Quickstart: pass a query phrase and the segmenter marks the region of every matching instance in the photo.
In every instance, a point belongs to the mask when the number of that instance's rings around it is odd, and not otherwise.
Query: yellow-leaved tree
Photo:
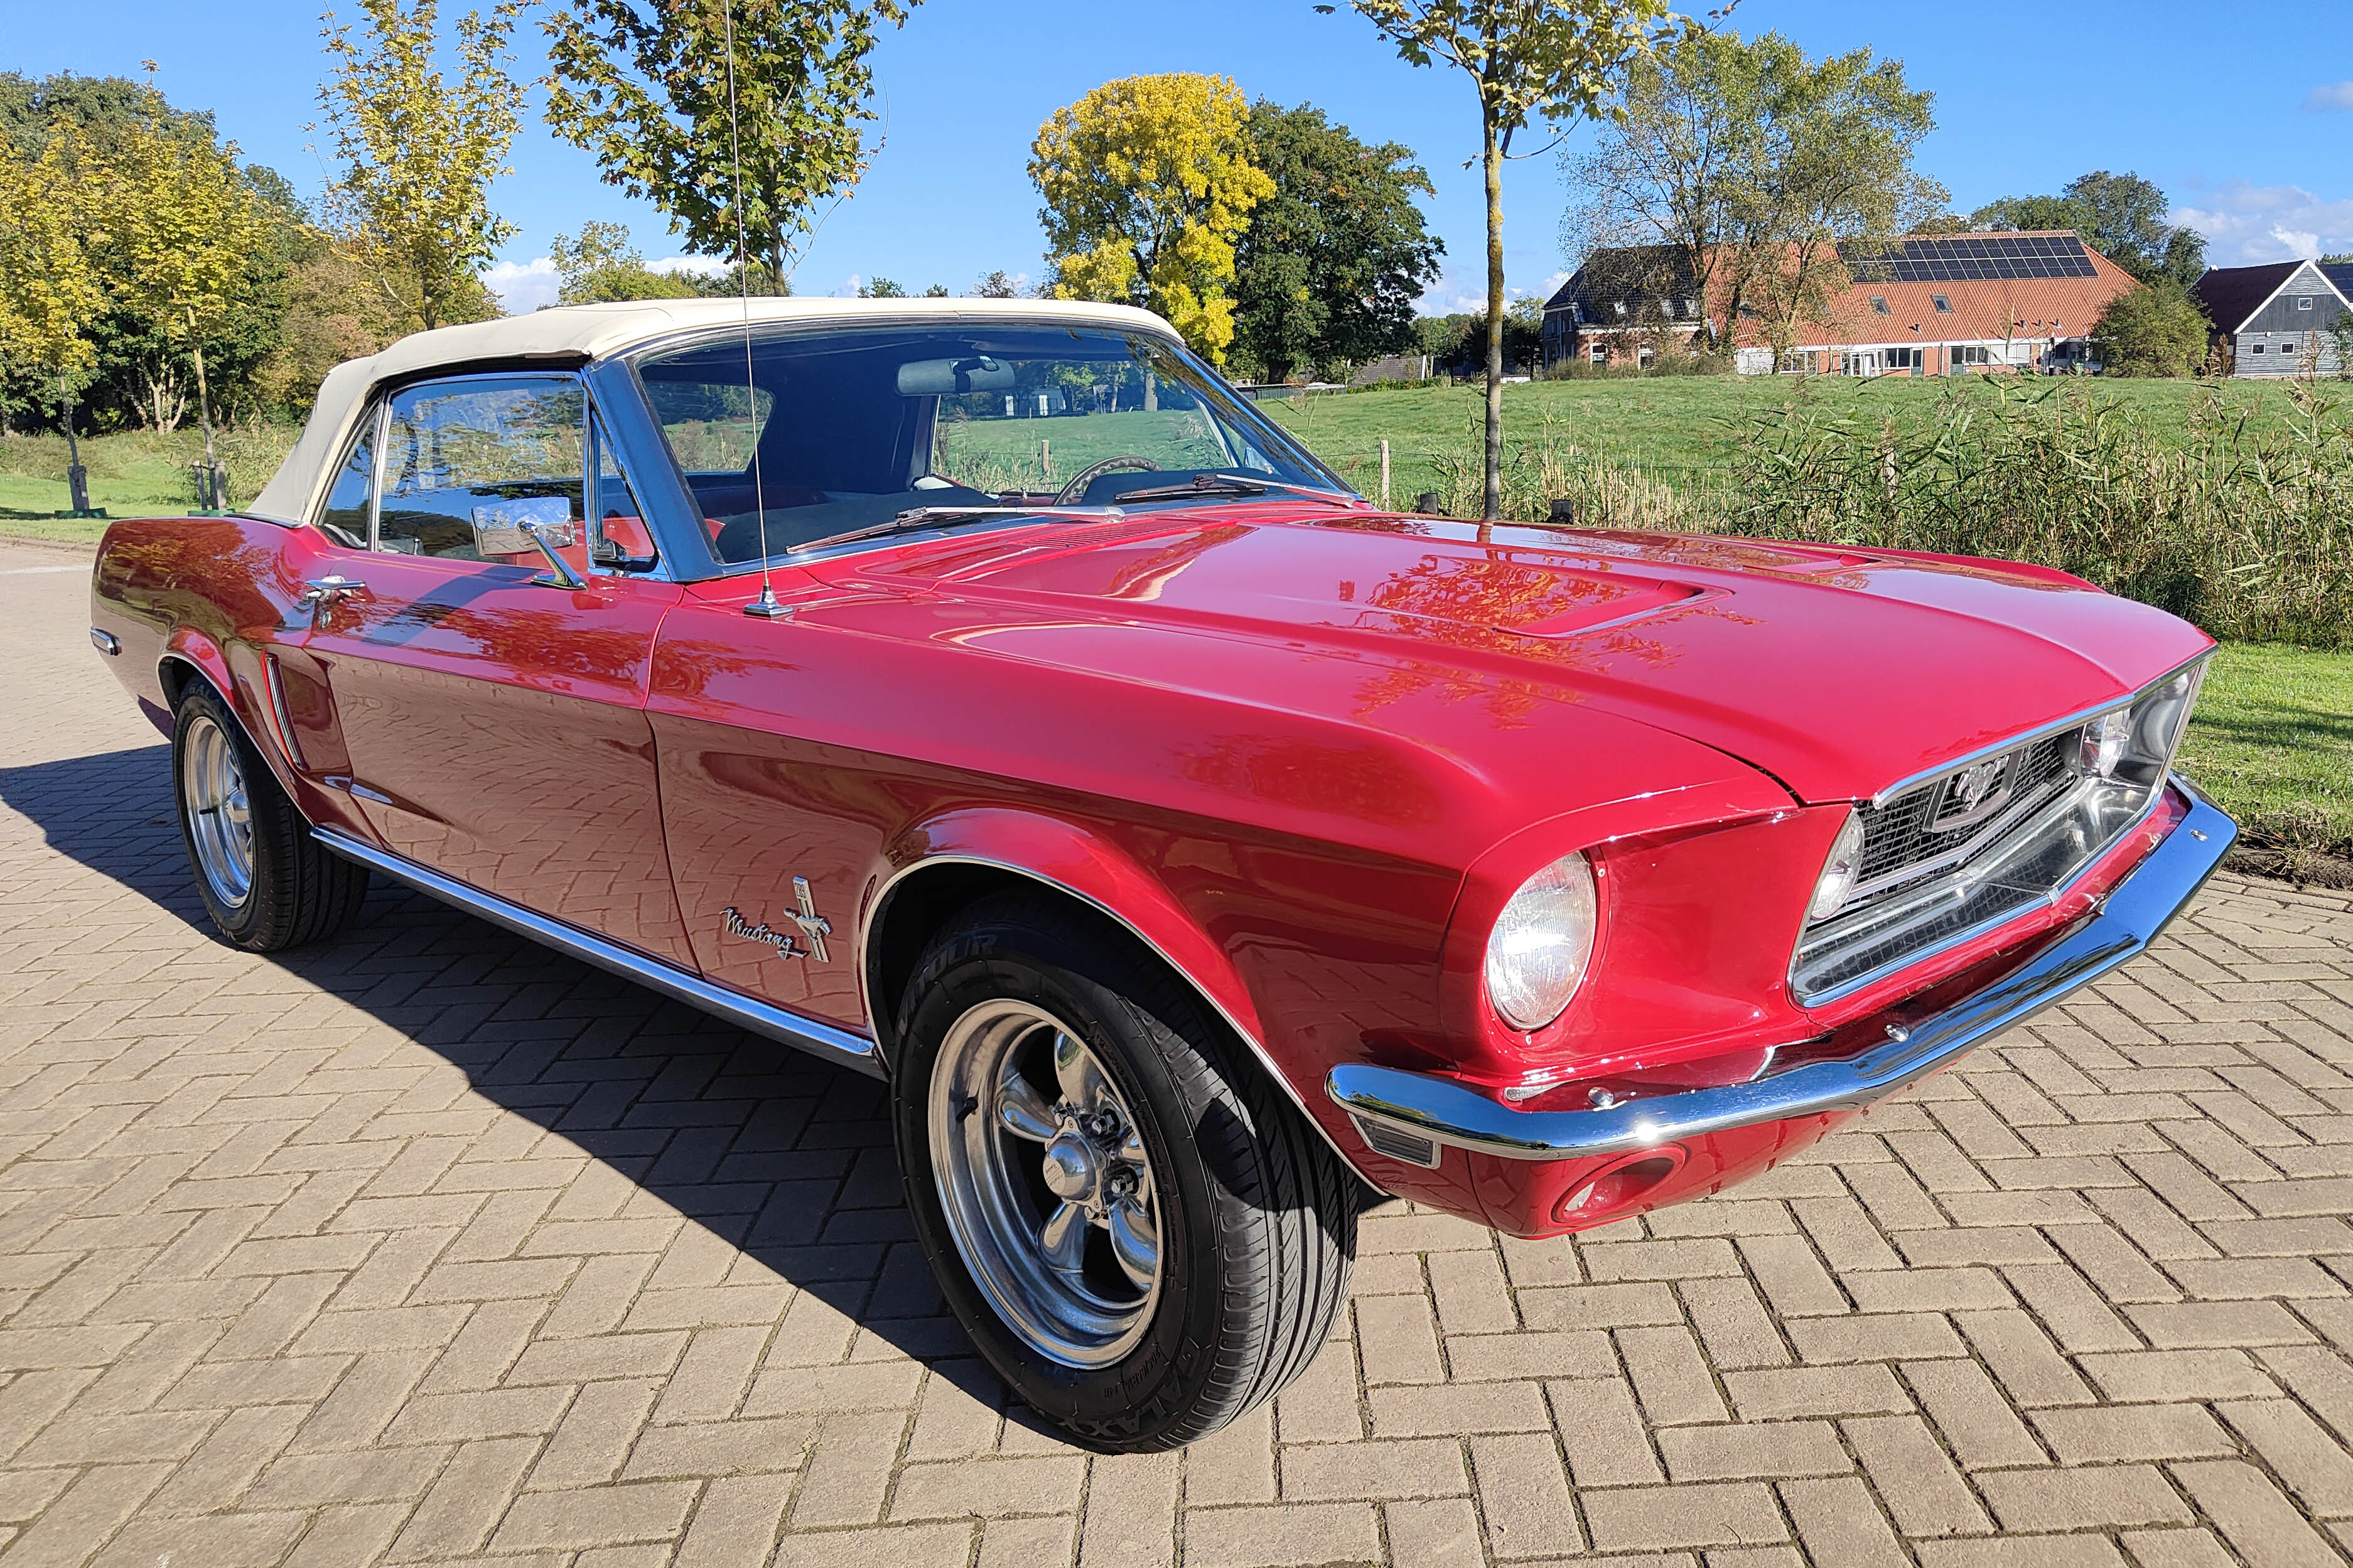
[[[150,318],[167,341],[188,353],[197,379],[198,408],[206,440],[206,503],[216,507],[227,504],[218,470],[205,355],[206,340],[252,286],[251,263],[270,244],[270,220],[257,195],[237,169],[235,143],[218,144],[149,118],[121,138],[105,174],[106,237],[122,303]]]
[[[319,93],[342,168],[327,201],[345,242],[365,259],[393,309],[409,330],[493,318],[501,311],[481,279],[481,268],[518,229],[489,207],[488,185],[504,173],[523,94],[508,72],[510,35],[524,0],[497,0],[487,13],[469,12],[455,24],[453,53],[463,72],[453,84],[438,68],[438,0],[358,0],[364,30],[331,25],[323,36],[335,66]]]
[[[55,381],[63,406],[74,510],[87,510],[70,400],[96,358],[90,332],[109,305],[107,293],[90,251],[104,237],[86,179],[90,159],[77,126],[62,118],[55,124],[37,159],[24,158],[8,137],[0,136],[0,360]]]
[[[1219,363],[1234,335],[1235,241],[1246,229],[1250,210],[1275,192],[1272,179],[1249,161],[1248,101],[1229,78],[1192,73],[1135,76],[1107,82],[1054,114],[1035,138],[1029,172],[1047,202],[1040,216],[1048,234],[1055,297],[1136,304],[1166,317],[1195,350]]]

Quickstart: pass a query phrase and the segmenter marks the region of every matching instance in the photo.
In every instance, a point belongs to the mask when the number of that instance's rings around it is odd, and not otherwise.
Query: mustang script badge
[[[788,918],[798,928],[806,948],[791,933],[775,930],[764,922],[756,924],[746,921],[739,910],[731,906],[723,911],[723,929],[729,935],[770,944],[781,958],[812,958],[818,962],[830,962],[825,939],[832,932],[829,921],[816,912],[812,889],[806,879],[796,877],[793,883],[799,911]]]

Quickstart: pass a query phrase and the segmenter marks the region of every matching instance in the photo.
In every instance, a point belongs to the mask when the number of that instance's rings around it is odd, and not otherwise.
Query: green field
[[[195,494],[192,467],[203,458],[202,432],[185,429],[171,433],[132,432],[84,439],[80,446],[93,507],[116,517],[183,511],[193,505]],[[76,519],[64,515],[71,503],[67,484],[68,447],[61,436],[0,435],[0,534],[79,541],[95,540],[104,531],[105,520]],[[300,433],[290,426],[259,426],[220,432],[215,447],[228,473],[232,502],[245,502],[259,492]]]

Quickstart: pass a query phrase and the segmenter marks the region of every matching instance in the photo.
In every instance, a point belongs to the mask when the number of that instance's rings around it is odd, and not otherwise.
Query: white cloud
[[[555,302],[562,281],[552,258],[543,257],[525,263],[500,262],[489,268],[485,279],[509,315],[526,314]]]
[[[2235,179],[2202,195],[2196,204],[2179,206],[2169,216],[2172,222],[2190,226],[2208,237],[2210,261],[2218,267],[2310,258],[2322,253],[2353,249],[2353,197],[2324,198],[2294,184],[2261,185]]]
[[[2317,112],[2337,111],[2353,111],[2353,79],[2314,87],[2301,106],[2306,110]]]
[[[1427,316],[1484,312],[1486,306],[1486,285],[1482,260],[1476,270],[1448,268],[1423,292],[1417,303],[1418,313]],[[1556,270],[1532,289],[1506,282],[1506,301],[1532,296],[1548,300],[1570,274]]]

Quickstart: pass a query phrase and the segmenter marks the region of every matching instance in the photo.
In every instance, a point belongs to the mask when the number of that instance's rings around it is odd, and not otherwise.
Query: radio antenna
[[[736,258],[745,356],[746,393],[745,424],[749,435],[750,458],[762,568],[760,595],[743,607],[745,615],[773,619],[789,616],[790,608],[779,603],[774,595],[765,521],[765,490],[762,474],[756,384],[754,375],[748,264],[733,29],[732,0],[722,0],[726,84],[736,229]]]

